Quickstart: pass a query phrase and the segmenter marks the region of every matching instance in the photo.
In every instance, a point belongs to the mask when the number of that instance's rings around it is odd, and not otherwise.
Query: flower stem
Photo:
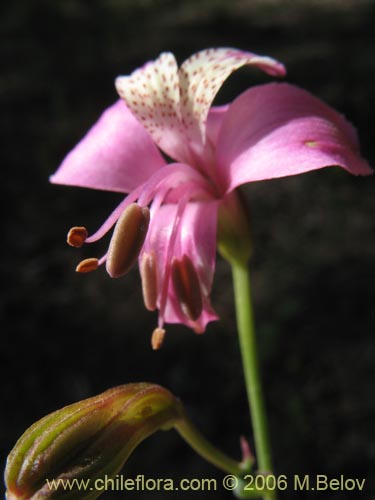
[[[248,400],[254,436],[258,468],[259,473],[270,473],[272,468],[268,429],[262,390],[260,376],[252,307],[250,281],[249,273],[247,263],[232,259],[231,263],[233,279],[238,332],[245,380]],[[276,492],[267,492],[263,494],[263,500],[276,500]]]
[[[241,462],[238,462],[224,454],[209,442],[198,430],[191,422],[188,418],[184,416],[174,424],[174,426],[181,436],[199,455],[209,462],[225,472],[237,476],[242,476],[244,473],[244,468]]]

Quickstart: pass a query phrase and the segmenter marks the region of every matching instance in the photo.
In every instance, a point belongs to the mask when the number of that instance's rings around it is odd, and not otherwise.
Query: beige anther
[[[157,307],[158,284],[157,275],[157,271],[156,260],[154,252],[144,253],[141,260],[140,268],[140,272],[142,280],[142,290],[145,307],[150,311],[154,311]]]
[[[190,320],[194,321],[199,318],[203,308],[202,296],[198,276],[193,264],[188,256],[184,255],[181,260],[176,258],[172,261],[171,274],[172,281],[177,298],[182,311]]]
[[[116,278],[121,277],[129,271],[136,261],[145,239],[149,225],[150,213],[148,207],[142,207],[135,203],[133,203],[126,208],[118,220],[110,243],[107,256],[106,267],[107,271],[111,277]]]

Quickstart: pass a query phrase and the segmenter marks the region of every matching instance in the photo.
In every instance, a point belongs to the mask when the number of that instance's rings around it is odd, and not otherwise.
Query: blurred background
[[[152,353],[149,339],[157,318],[143,309],[138,270],[121,280],[111,280],[102,269],[90,275],[77,275],[73,268],[88,253],[65,245],[66,230],[73,225],[84,225],[93,232],[120,201],[120,195],[51,185],[47,181],[65,155],[116,96],[113,81],[118,74],[127,74],[163,51],[172,51],[179,62],[200,49],[218,46],[232,46],[281,59],[288,68],[287,81],[302,86],[345,114],[358,128],[364,156],[374,165],[373,98],[375,80],[373,24],[374,6],[373,0],[230,0],[104,0],[78,1],[19,0],[2,4],[0,15],[2,72],[0,77],[3,198],[1,280],[1,402],[0,441],[2,462],[22,432],[37,419],[58,408],[100,392],[112,386],[135,381],[152,381],[166,386],[183,400],[192,419],[207,437],[228,453],[239,458],[239,435],[246,435],[252,442],[236,335],[230,269],[219,258],[212,297],[221,320],[210,325],[202,337],[181,326],[169,326],[164,347]],[[254,300],[263,376],[273,445],[275,472],[292,478],[294,474],[323,474],[336,477],[367,478],[364,493],[355,492],[355,498],[374,498],[370,482],[375,472],[374,398],[375,358],[373,285],[375,274],[375,178],[355,178],[338,169],[327,169],[305,175],[249,185],[245,190],[251,214],[254,249],[251,263]],[[123,472],[130,478],[140,474],[154,478],[220,478],[224,475],[198,457],[173,431],[154,435],[135,451]],[[260,72],[249,68],[240,70],[227,81],[215,102],[226,103],[250,86],[271,80]],[[281,499],[348,498],[344,492],[294,492],[291,488],[279,495]],[[102,498],[165,498],[166,492],[107,492]],[[197,492],[177,495],[192,498],[233,498],[220,485],[217,492]],[[105,247],[99,242],[93,254],[101,254]]]

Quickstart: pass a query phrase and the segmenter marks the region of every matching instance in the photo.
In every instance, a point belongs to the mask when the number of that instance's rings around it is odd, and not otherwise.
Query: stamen
[[[158,283],[157,274],[157,268],[155,255],[153,251],[149,253],[144,253],[141,260],[140,267],[140,271],[142,282],[142,288],[144,303],[147,310],[154,311],[157,307]]]
[[[69,231],[67,235],[67,243],[71,246],[78,248],[80,248],[83,244],[88,236],[88,233],[85,227],[72,227]]]
[[[99,260],[96,258],[88,258],[83,260],[78,264],[76,268],[76,272],[81,273],[88,273],[94,271],[98,268],[99,264]]]
[[[138,198],[141,190],[142,186],[139,186],[133,191],[128,195],[125,198],[115,209],[96,232],[87,238],[86,243],[91,243],[96,241],[102,238],[115,224],[119,218],[126,208]]]
[[[150,213],[148,208],[139,206],[137,203],[131,203],[124,211],[118,220],[108,250],[106,266],[107,271],[112,278],[117,278],[122,276],[128,272],[136,261],[145,239],[149,225]]]
[[[189,196],[190,195],[186,194],[179,200],[168,244],[166,259],[166,265],[163,278],[163,282],[161,286],[160,302],[159,307],[159,327],[162,327],[164,319],[164,315],[167,302],[169,284],[171,272],[171,264],[175,244],[185,208],[189,200]]]
[[[193,321],[198,320],[203,308],[202,296],[198,276],[193,264],[188,256],[184,255],[181,260],[175,258],[172,262],[171,272],[172,282],[182,311],[186,317]]]
[[[153,331],[151,339],[151,345],[153,350],[159,350],[161,347],[164,341],[166,331],[162,328],[158,327]]]

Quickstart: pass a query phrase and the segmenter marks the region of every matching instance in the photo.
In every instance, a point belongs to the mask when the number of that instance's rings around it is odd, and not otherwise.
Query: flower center
[[[191,259],[182,248],[181,241],[184,214],[188,204],[214,199],[215,195],[211,184],[198,171],[187,165],[181,164],[172,164],[159,169],[153,176],[127,196],[94,235],[89,236],[85,227],[74,227],[69,231],[67,239],[70,245],[80,247],[85,243],[91,243],[98,240],[115,224],[115,227],[107,253],[99,259],[92,257],[84,260],[77,265],[76,272],[87,273],[95,270],[105,262],[108,274],[115,279],[129,272],[138,258],[142,284],[143,299],[146,309],[153,311],[159,308],[157,332],[152,337],[153,348],[159,348],[162,343],[162,334],[165,318],[171,311],[188,321],[193,328],[203,309],[203,285]]]

